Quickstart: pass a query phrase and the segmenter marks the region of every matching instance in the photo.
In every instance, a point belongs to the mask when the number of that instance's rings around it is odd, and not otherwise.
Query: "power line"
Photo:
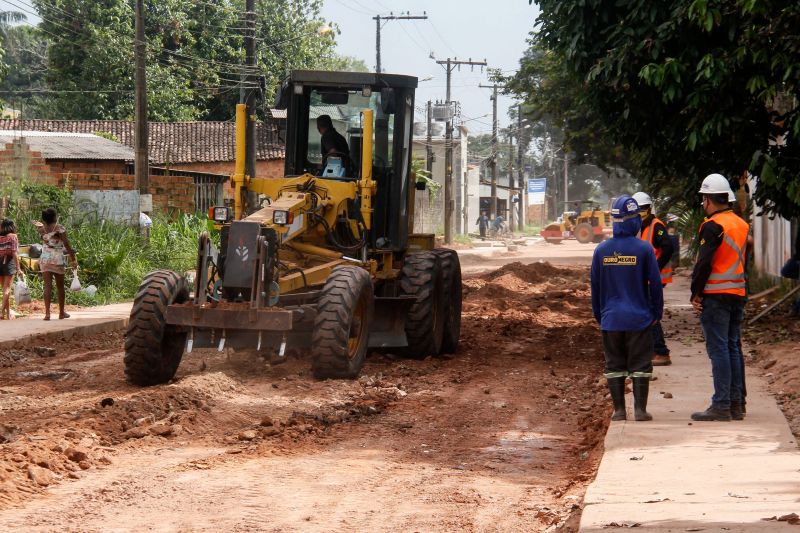
[[[454,54],[456,54],[455,50],[450,45],[444,38],[434,23],[430,20],[429,21],[430,23],[435,32],[439,37],[439,38],[446,47]]]
[[[363,14],[367,15],[371,15],[371,12],[358,9],[348,5],[342,0],[335,0],[335,1],[344,7],[352,11]]]
[[[381,21],[404,20],[428,20],[427,12],[423,12],[423,15],[411,15],[411,13],[396,15],[390,12],[388,16],[375,15],[372,19],[376,21],[376,72],[381,74],[381,30],[382,28]],[[419,46],[405,29],[403,28],[407,35]]]

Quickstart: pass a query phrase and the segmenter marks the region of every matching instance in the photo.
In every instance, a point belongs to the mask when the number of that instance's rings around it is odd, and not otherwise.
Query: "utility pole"
[[[496,83],[492,85],[486,85],[478,84],[482,88],[491,88],[493,92],[491,99],[493,103],[492,142],[492,153],[490,162],[491,174],[491,189],[490,212],[490,218],[494,220],[497,210],[497,169],[496,160],[498,152],[498,111],[497,107],[498,97],[498,89],[503,88]]]
[[[429,177],[432,176],[433,162],[432,133],[432,126],[433,122],[432,115],[432,102],[429,100],[427,103],[427,138],[426,155],[427,153],[426,162],[426,169],[429,174]]]
[[[485,60],[481,61],[472,61],[471,58],[466,61],[456,59],[447,58],[447,60],[436,62],[445,67],[447,76],[446,105],[447,113],[445,149],[446,149],[445,164],[445,183],[444,183],[445,195],[444,242],[451,245],[453,228],[452,220],[454,207],[453,192],[452,170],[453,156],[453,113],[451,97],[451,83],[452,71],[456,68],[466,65],[472,68],[475,66],[485,67],[487,64]]]
[[[427,12],[423,12],[423,15],[411,15],[411,13],[396,15],[390,12],[390,15],[386,16],[377,15],[372,19],[376,21],[376,73],[382,73],[381,64],[381,33],[382,25],[381,21],[400,20],[428,20]]]
[[[516,225],[516,208],[513,201],[513,197],[516,189],[513,171],[514,169],[515,157],[514,159],[513,132],[510,126],[508,131],[509,153],[508,174],[509,178],[509,226],[511,231],[513,232]],[[519,144],[519,138],[517,140]]]
[[[568,195],[568,177],[569,173],[568,154],[565,150],[564,153],[564,160],[563,158],[564,164],[564,209],[567,209],[567,204],[569,200]]]
[[[517,182],[519,187],[518,195],[519,199],[518,207],[519,211],[518,224],[518,228],[520,232],[524,231],[525,223],[523,211],[526,206],[524,203],[524,193],[527,189],[527,184],[524,178],[523,171],[522,136],[523,132],[522,127],[522,104],[518,104],[517,121],[517,174],[518,178]]]
[[[140,194],[149,194],[149,167],[146,75],[145,65],[146,61],[146,47],[144,21],[144,0],[136,0],[135,9],[135,147],[135,187]]]
[[[256,152],[257,148],[255,120],[256,112],[256,93],[255,86],[256,82],[253,75],[257,67],[256,62],[256,41],[255,37],[256,31],[256,0],[246,0],[245,11],[245,33],[244,37],[246,58],[241,78],[240,91],[240,103],[247,105],[247,121],[245,151],[245,175],[251,178],[256,177]],[[257,201],[257,195],[253,193],[247,193],[249,208],[252,209]]]

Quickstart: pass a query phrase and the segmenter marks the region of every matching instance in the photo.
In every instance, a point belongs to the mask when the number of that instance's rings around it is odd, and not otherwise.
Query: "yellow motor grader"
[[[369,349],[385,350],[415,359],[455,351],[459,340],[462,293],[460,263],[454,250],[434,249],[433,235],[412,235],[415,178],[410,170],[416,77],[397,75],[294,70],[281,87],[278,102],[287,111],[285,178],[245,176],[246,109],[237,107],[237,160],[232,182],[235,191],[233,206],[212,207],[211,216],[220,229],[220,245],[218,249],[206,231],[199,237],[195,280],[191,286],[182,274],[162,269],[146,275],[136,296],[126,334],[124,364],[128,381],[143,386],[167,382],[174,377],[183,355],[197,348],[254,349],[273,357],[285,357],[289,348],[310,352],[313,372],[317,378],[354,378],[359,374]],[[317,118],[323,116],[347,140],[347,150],[324,150]]]

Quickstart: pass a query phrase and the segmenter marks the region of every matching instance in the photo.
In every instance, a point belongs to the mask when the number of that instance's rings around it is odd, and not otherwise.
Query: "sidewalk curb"
[[[90,324],[72,326],[56,331],[44,333],[33,333],[21,336],[15,339],[0,341],[0,349],[6,349],[26,347],[34,344],[38,345],[60,341],[66,341],[78,337],[117,331],[125,329],[129,321],[129,317],[105,320],[101,322]]]

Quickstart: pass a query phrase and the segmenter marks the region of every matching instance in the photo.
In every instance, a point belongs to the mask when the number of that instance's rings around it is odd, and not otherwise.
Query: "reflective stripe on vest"
[[[658,223],[665,227],[664,223],[654,216],[653,215],[653,219],[647,227],[642,229],[641,235],[641,239],[649,242],[652,247],[653,243],[654,225]],[[672,283],[673,279],[672,276],[673,271],[669,263],[660,271],[662,284]],[[654,247],[656,258],[658,260],[662,253],[660,249]]]
[[[731,211],[725,210],[712,216],[709,220],[713,220],[723,228],[723,239],[712,260],[712,271],[703,290],[704,293],[724,293],[745,296],[745,273],[744,269],[746,244],[749,227],[747,223]]]

